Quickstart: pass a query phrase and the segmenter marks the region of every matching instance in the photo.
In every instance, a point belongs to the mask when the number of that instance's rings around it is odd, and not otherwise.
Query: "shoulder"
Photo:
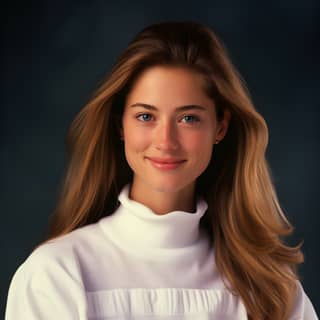
[[[74,281],[81,283],[82,279],[81,268],[82,262],[91,251],[91,248],[94,247],[96,242],[99,242],[99,237],[100,237],[98,224],[93,224],[75,230],[65,235],[56,238],[42,244],[35,249],[19,267],[16,271],[13,277],[13,281],[29,279],[43,281],[45,277],[52,279],[68,274],[72,276]]]
[[[46,319],[50,319],[58,312],[55,306],[59,305],[59,312],[61,312],[61,318],[66,319],[71,318],[85,307],[86,296],[85,295],[84,273],[82,261],[83,260],[88,248],[94,246],[95,239],[99,235],[96,224],[81,228],[70,233],[47,242],[36,248],[18,268],[12,277],[8,293],[6,313],[6,319],[33,319],[37,318]]]
[[[299,281],[296,282],[297,286],[296,295],[291,314],[289,318],[291,320],[305,319],[312,320],[317,320],[318,318],[312,303],[304,290],[302,283]]]

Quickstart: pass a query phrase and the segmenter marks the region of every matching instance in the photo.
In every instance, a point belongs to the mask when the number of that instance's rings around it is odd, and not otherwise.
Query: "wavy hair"
[[[222,118],[226,109],[231,115],[228,131],[224,139],[214,149],[209,165],[197,180],[196,192],[204,197],[208,204],[208,209],[201,221],[201,226],[207,230],[213,245],[217,267],[230,291],[234,294],[240,296],[247,309],[249,319],[265,319],[280,320],[288,318],[294,301],[298,278],[297,265],[303,262],[303,255],[300,249],[302,244],[292,247],[285,244],[283,238],[292,233],[293,227],[286,218],[279,204],[265,154],[268,141],[268,129],[263,117],[256,111],[244,82],[229,58],[225,48],[211,29],[198,23],[190,21],[168,21],[147,26],[132,40],[118,59],[110,73],[88,103],[78,114],[72,123],[67,136],[67,146],[68,162],[56,208],[50,218],[47,240],[53,239],[85,225],[96,222],[104,216],[112,214],[119,204],[117,197],[123,186],[132,180],[133,174],[126,161],[119,131],[126,97],[136,78],[146,68],[157,65],[185,67],[201,74],[205,81],[205,92],[215,102],[218,119]]]

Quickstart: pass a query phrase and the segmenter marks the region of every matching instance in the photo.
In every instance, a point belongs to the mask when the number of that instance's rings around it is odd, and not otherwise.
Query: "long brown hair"
[[[231,118],[227,135],[214,150],[211,161],[205,171],[197,180],[197,193],[202,194],[208,203],[208,209],[201,223],[207,230],[212,240],[216,258],[217,267],[231,292],[241,297],[246,307],[250,319],[287,319],[293,304],[297,279],[297,265],[303,262],[303,255],[300,250],[301,244],[295,247],[290,247],[284,243],[283,237],[292,233],[293,229],[280,208],[265,155],[268,139],[268,129],[264,120],[254,107],[244,82],[232,64],[225,49],[211,29],[195,22],[183,21],[179,22],[169,21],[148,26],[135,37],[121,55],[106,79],[89,102],[78,114],[72,124],[67,136],[68,156],[68,165],[57,206],[51,219],[47,240],[66,234],[77,228],[97,221],[104,216],[112,214],[118,205],[117,197],[123,186],[132,180],[132,172],[126,161],[119,134],[125,99],[137,76],[148,67],[156,65],[181,66],[202,74],[206,84],[205,91],[216,103],[218,118],[222,118],[225,110],[229,110]]]

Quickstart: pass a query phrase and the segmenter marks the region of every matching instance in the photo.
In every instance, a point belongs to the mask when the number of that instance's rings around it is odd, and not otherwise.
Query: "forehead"
[[[202,75],[189,69],[181,67],[163,66],[154,66],[143,71],[136,79],[132,86],[130,91],[127,96],[126,100],[126,104],[130,104],[140,102],[152,104],[160,106],[174,106],[188,104],[199,104],[211,106],[214,104],[212,100],[206,94],[204,90],[204,79]]]

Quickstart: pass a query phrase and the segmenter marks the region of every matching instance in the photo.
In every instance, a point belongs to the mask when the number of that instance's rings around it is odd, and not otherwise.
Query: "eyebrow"
[[[197,110],[205,111],[207,110],[205,107],[198,105],[183,105],[185,106],[180,106],[176,108],[176,111],[180,111]],[[143,107],[149,110],[158,111],[158,107],[157,109],[155,106],[143,103],[136,103],[130,106],[131,107]]]

